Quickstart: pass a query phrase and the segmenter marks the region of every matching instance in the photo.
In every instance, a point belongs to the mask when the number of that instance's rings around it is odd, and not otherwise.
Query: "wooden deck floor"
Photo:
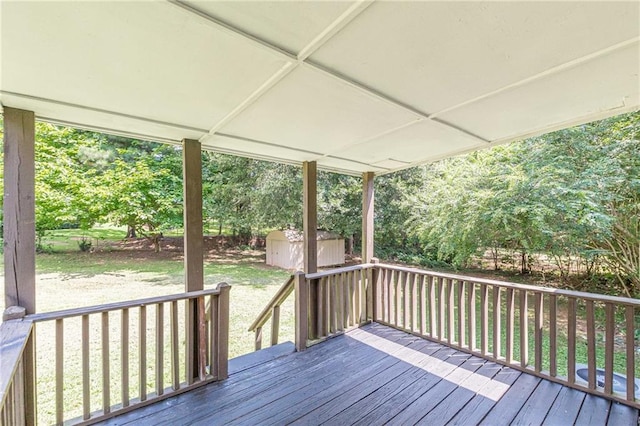
[[[305,351],[275,358],[268,352],[239,359],[229,367],[235,372],[225,382],[212,384],[107,421],[109,425],[135,424],[164,425],[272,425],[291,424],[304,425],[327,424],[331,425],[428,424],[432,426],[448,424],[473,425],[539,424],[556,425],[638,425],[638,410],[547,381],[410,335],[378,324],[373,324],[315,346]]]

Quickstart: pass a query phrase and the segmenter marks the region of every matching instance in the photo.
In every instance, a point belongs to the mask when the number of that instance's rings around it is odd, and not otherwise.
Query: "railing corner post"
[[[306,275],[302,272],[296,272],[295,277],[295,345],[297,351],[303,351],[307,348],[308,332],[309,294],[309,288],[307,284]]]

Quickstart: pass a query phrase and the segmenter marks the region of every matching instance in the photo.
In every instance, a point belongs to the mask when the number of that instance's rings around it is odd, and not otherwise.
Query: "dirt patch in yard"
[[[153,241],[149,238],[131,238],[109,243],[108,245],[98,246],[94,253],[102,258],[137,260],[184,260],[184,242],[182,237],[163,237],[160,241],[160,252],[155,252]],[[258,265],[265,263],[265,251],[258,249],[240,248],[234,238],[222,236],[204,236],[204,257],[206,262],[229,263],[235,264],[240,263],[254,263]]]

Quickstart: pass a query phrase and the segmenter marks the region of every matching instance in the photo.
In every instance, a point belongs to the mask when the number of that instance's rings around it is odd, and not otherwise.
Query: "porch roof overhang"
[[[175,1],[159,2],[4,2],[0,3],[1,25],[0,101],[3,105],[34,111],[40,120],[139,138],[175,143],[187,138],[200,140],[204,149],[288,163],[316,161],[320,168],[353,175],[368,171],[382,174],[438,159],[638,109],[640,102],[640,2],[375,2],[371,1],[239,2]]]

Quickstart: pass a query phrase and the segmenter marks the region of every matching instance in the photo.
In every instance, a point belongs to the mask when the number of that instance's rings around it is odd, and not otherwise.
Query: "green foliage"
[[[632,113],[406,170],[376,178],[375,235],[377,256],[430,266],[447,264],[464,268],[475,257],[489,250],[498,269],[501,256],[519,256],[521,273],[527,272],[540,254],[553,261],[562,278],[568,282],[574,264],[581,263],[589,275],[598,269],[617,275],[620,289],[628,295],[640,293],[640,113]],[[182,165],[181,148],[37,123],[36,136],[36,225],[39,250],[47,250],[47,232],[71,225],[87,230],[97,223],[115,223],[144,234],[182,228]],[[203,156],[203,212],[206,228],[226,229],[247,245],[255,235],[263,235],[271,229],[302,226],[302,172],[298,167],[205,152]],[[318,227],[342,234],[357,248],[361,241],[361,178],[320,172],[318,183]]]

